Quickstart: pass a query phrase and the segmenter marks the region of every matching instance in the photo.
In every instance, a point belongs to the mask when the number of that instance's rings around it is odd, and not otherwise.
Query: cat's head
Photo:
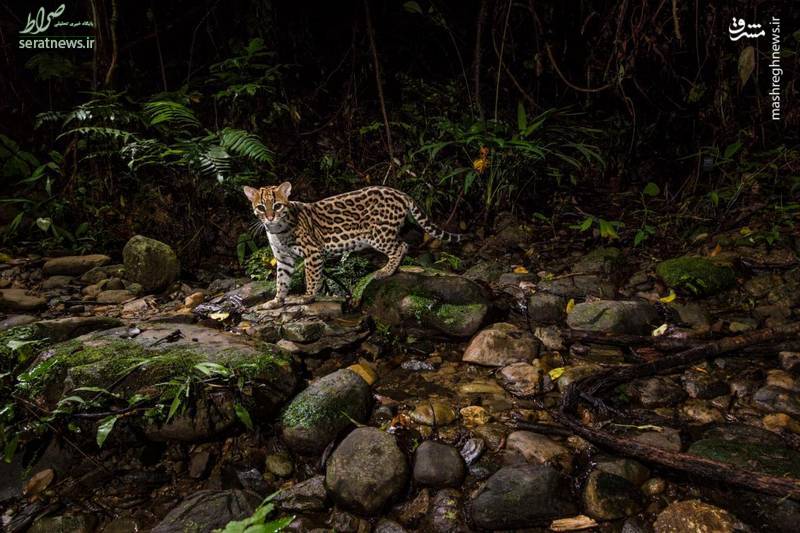
[[[276,223],[285,217],[288,211],[289,198],[291,191],[291,185],[288,181],[276,186],[263,187],[258,189],[246,186],[243,189],[245,194],[252,204],[253,211],[256,216],[263,224],[267,225]]]

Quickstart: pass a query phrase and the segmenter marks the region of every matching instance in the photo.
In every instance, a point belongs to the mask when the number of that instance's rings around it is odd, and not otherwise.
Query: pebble
[[[605,520],[611,520],[630,516],[637,513],[641,508],[641,495],[637,488],[629,481],[621,477],[598,470],[594,470],[590,474],[583,491],[583,502],[586,513],[593,518]]]
[[[738,519],[727,511],[702,502],[698,500],[686,500],[671,504],[659,514],[653,526],[655,533],[703,532],[728,533],[749,529],[738,521]]]
[[[661,478],[650,478],[641,485],[640,489],[645,495],[650,496],[655,496],[661,494],[665,491],[666,487],[666,481]]]
[[[800,369],[800,352],[784,351],[779,353],[779,357],[780,363],[783,369],[787,371],[797,373]]]
[[[414,457],[413,479],[421,485],[438,488],[451,487],[458,487],[462,483],[465,473],[464,461],[455,448],[446,444],[430,441],[425,441],[415,450]]]
[[[566,472],[570,472],[572,468],[572,455],[569,449],[546,436],[528,431],[516,431],[507,436],[506,443],[506,449],[521,454],[524,458],[526,462],[533,464],[548,464],[557,465]]]
[[[464,427],[468,428],[472,428],[486,424],[491,420],[491,415],[481,406],[472,405],[462,408],[459,412],[461,416]]]
[[[468,466],[471,465],[477,461],[481,456],[486,448],[485,441],[480,438],[470,438],[465,442],[460,451],[460,454]]]
[[[452,423],[457,417],[455,410],[448,404],[438,400],[429,400],[418,404],[414,410],[410,413],[410,418],[415,422],[430,426],[443,426]]]
[[[286,453],[277,453],[275,454],[270,454],[266,456],[265,463],[266,470],[281,478],[287,478],[292,474],[294,467],[291,459]]]

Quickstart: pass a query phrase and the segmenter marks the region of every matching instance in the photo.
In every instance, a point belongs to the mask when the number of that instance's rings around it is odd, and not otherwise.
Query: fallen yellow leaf
[[[669,303],[674,301],[676,298],[676,294],[674,290],[670,288],[669,294],[666,296],[659,298],[659,302],[665,303]]]
[[[575,301],[574,299],[570,299],[567,304],[566,307],[566,313],[569,314],[574,310],[575,305]]]
[[[211,319],[216,320],[222,321],[229,317],[229,313],[227,312],[213,312],[215,313],[210,313],[209,316]]]
[[[752,234],[754,232],[747,226],[740,229],[739,232],[742,236],[747,236]]]
[[[273,268],[274,267],[277,265],[277,259],[273,257],[273,258],[270,259],[270,264]]]
[[[715,247],[709,254],[710,257],[714,257],[718,255],[722,250],[722,249],[719,243],[715,246]]]
[[[548,374],[551,380],[555,381],[564,373],[565,369],[564,367],[558,367],[549,371]]]
[[[660,326],[654,330],[652,332],[652,336],[657,337],[665,334],[668,328],[668,325],[669,324],[665,323]]]
[[[513,273],[518,274],[526,274],[529,272],[525,267],[520,265],[521,266],[515,266],[513,270]]]

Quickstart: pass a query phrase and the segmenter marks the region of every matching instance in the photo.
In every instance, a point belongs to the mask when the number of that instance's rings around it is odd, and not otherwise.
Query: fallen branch
[[[651,445],[635,442],[583,424],[575,413],[580,398],[590,399],[596,408],[601,408],[598,395],[622,383],[661,372],[687,366],[708,358],[737,351],[742,352],[746,348],[767,343],[776,343],[797,337],[800,332],[800,322],[751,332],[739,336],[729,337],[695,346],[676,354],[654,361],[622,368],[614,368],[597,373],[570,385],[563,396],[559,411],[552,413],[554,419],[588,441],[627,456],[705,478],[780,497],[786,497],[800,501],[800,479],[770,476],[739,468],[727,463],[707,459],[690,454],[670,452]]]

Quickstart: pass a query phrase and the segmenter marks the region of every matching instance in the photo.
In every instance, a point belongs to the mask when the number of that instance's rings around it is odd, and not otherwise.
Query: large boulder
[[[710,296],[732,287],[736,284],[735,273],[730,266],[702,257],[696,257],[684,256],[663,261],[656,266],[656,273],[669,286],[695,296]]]
[[[183,382],[191,375],[202,376],[203,362],[221,365],[246,382],[251,395],[244,396],[243,402],[254,419],[268,419],[275,415],[293,391],[297,383],[290,356],[275,346],[196,325],[149,323],[135,330],[123,326],[94,332],[55,345],[39,356],[25,374],[20,377],[29,396],[53,408],[64,395],[93,395],[97,393],[74,391],[81,387],[113,387],[112,392],[127,400],[134,396],[155,401],[169,401],[164,384],[172,381]],[[184,411],[179,411],[169,422],[133,419],[152,440],[199,441],[217,436],[237,423],[235,408],[237,399],[229,388],[200,389],[196,402]]]
[[[170,246],[160,241],[142,236],[137,234],[127,242],[123,249],[123,257],[127,279],[141,285],[145,292],[156,292],[166,289],[169,284],[176,280],[179,272],[179,262],[176,254]]]
[[[401,267],[395,274],[387,278],[375,280],[373,273],[360,281],[353,292],[354,299],[360,301],[362,308],[379,322],[388,326],[401,327],[414,331],[442,334],[458,337],[466,337],[475,333],[482,323],[489,306],[488,296],[482,287],[470,279],[436,270],[417,267]]]
[[[468,362],[485,366],[505,366],[517,362],[523,362],[532,360],[538,355],[539,341],[529,332],[523,330],[509,323],[496,323],[486,328],[472,338],[463,355],[462,360]]]
[[[96,267],[100,267],[107,264],[112,260],[109,256],[98,254],[91,254],[93,255],[57,257],[49,260],[43,265],[43,273],[48,276],[62,275],[71,276],[80,276],[86,272]]]
[[[260,503],[262,499],[257,493],[240,490],[226,490],[222,491],[204,490],[195,493],[189,496],[167,514],[150,532],[155,533],[170,533],[178,531],[184,533],[204,533],[223,528],[231,521],[240,520],[251,516]]]
[[[478,527],[489,530],[525,528],[544,525],[553,519],[576,514],[577,508],[571,497],[569,479],[554,468],[548,465],[526,465],[522,466],[509,466],[502,468],[489,478],[471,503],[473,521]]]
[[[281,415],[282,434],[283,438],[289,447],[296,452],[304,454],[319,454],[340,432],[351,424],[353,420],[361,423],[367,418],[370,399],[370,389],[368,384],[356,373],[348,369],[340,369],[314,382],[294,398]]]
[[[572,329],[588,331],[608,332],[623,334],[649,334],[652,326],[658,323],[660,318],[657,309],[652,305],[643,301],[627,301],[600,300],[576,305],[567,318],[567,323]]]
[[[353,431],[340,443],[327,462],[325,483],[334,500],[340,505],[361,514],[372,515],[379,511],[405,488],[409,473],[405,456],[398,447],[393,436],[374,427],[361,427]]]

